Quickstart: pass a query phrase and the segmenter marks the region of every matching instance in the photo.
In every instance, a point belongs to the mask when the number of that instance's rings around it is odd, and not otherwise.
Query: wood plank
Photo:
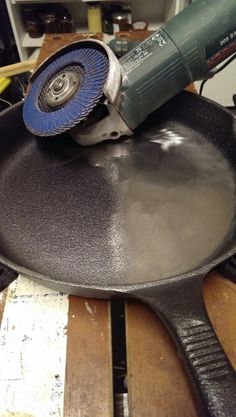
[[[168,333],[154,313],[146,306],[136,301],[128,301],[126,308],[127,344],[128,376],[128,384],[130,415],[136,417],[201,417],[197,410],[186,374],[181,363],[174,345]],[[231,362],[236,369],[236,285],[222,278],[215,273],[211,273],[204,285],[204,296],[208,312],[216,332]]]
[[[198,417],[189,385],[175,347],[168,333],[160,321],[149,307],[136,301],[127,302],[126,313],[127,339],[127,366],[129,402],[130,416],[135,417]]]
[[[2,66],[0,69],[0,78],[5,78],[12,77],[16,75],[24,73],[32,70],[35,68],[36,62],[35,60],[26,60],[28,61],[24,61],[9,65],[5,66]]]
[[[95,34],[93,33],[86,32],[84,33],[79,33],[57,34],[49,34],[45,36],[44,40],[37,62],[37,66],[50,56],[52,54],[63,47],[73,42],[86,39],[88,38],[102,40],[104,36],[100,33]]]
[[[74,296],[70,296],[68,324],[67,358],[65,394],[64,417],[113,417],[112,367],[111,342],[110,307],[109,303],[105,301],[79,298]]]
[[[218,337],[225,351],[236,371],[236,285],[228,280],[215,273],[211,273],[205,281],[204,286],[204,296],[209,316]]]

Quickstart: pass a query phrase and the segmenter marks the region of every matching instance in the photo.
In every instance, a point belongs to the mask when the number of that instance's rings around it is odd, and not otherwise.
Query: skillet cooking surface
[[[106,285],[135,283],[158,280],[190,271],[213,259],[232,240],[235,227],[235,182],[234,161],[229,161],[229,154],[235,153],[235,144],[229,130],[230,115],[226,113],[225,127],[221,117],[222,109],[206,101],[188,94],[182,94],[146,121],[133,138],[103,144],[90,148],[79,147],[67,136],[46,139],[36,138],[25,129],[21,116],[21,105],[11,110],[11,117],[5,118],[3,123],[4,131],[0,141],[0,253],[12,262],[38,273],[70,283]]]

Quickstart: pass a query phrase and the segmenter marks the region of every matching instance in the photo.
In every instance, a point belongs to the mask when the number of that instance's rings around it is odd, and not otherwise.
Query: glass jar
[[[26,31],[32,39],[33,38],[38,38],[42,36],[44,32],[44,27],[43,23],[39,17],[35,14],[30,14],[25,17],[25,27]]]
[[[128,30],[132,30],[132,16],[131,5],[129,4],[124,4],[122,7],[122,8],[124,12],[125,14],[126,12],[127,18],[127,22]]]
[[[111,5],[104,5],[103,8],[103,32],[112,35],[113,33],[113,23],[112,14]]]
[[[113,13],[113,29],[114,33],[116,32],[120,32],[129,30],[129,28],[127,14],[124,12]]]
[[[62,9],[58,14],[58,29],[59,33],[71,33],[73,28],[73,24],[71,15],[70,14],[67,10],[68,9]]]
[[[56,14],[52,12],[47,12],[49,13],[43,13],[39,16],[42,18],[44,25],[44,31],[46,34],[53,33],[57,33],[57,21]]]

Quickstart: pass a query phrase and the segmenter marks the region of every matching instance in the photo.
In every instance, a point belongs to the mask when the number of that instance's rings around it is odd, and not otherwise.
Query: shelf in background
[[[101,2],[110,2],[108,3],[116,2],[116,0],[99,0],[99,4]],[[93,0],[79,0],[82,1],[84,3],[90,3],[95,1]]]
[[[27,34],[29,33],[25,33],[23,37],[22,43],[22,47],[27,48],[38,48],[42,46],[45,34],[39,38],[32,38]],[[148,26],[148,30],[151,31],[155,31],[163,25],[164,25],[164,22],[156,22],[158,23],[153,23]],[[115,34],[111,35],[103,34],[103,39],[105,43],[109,43],[111,40],[115,38]],[[82,27],[80,26],[75,28],[75,33],[87,33],[88,31],[88,27]]]
[[[94,2],[94,0],[11,0],[12,5],[13,4],[28,3],[77,3],[85,3]],[[99,0],[99,2],[107,2],[112,3],[110,2],[114,2],[117,0]]]
[[[148,26],[147,30],[152,31],[156,31],[165,25],[166,22],[162,22],[164,21],[160,22],[152,22],[148,24]]]
[[[39,38],[32,38],[27,34],[29,33],[25,33],[23,36],[22,43],[21,41],[21,46],[25,48],[37,48],[42,46],[44,39],[45,35],[43,35]],[[75,33],[86,33],[88,32],[88,28],[86,27],[81,27],[81,26],[75,28]],[[57,34],[55,35],[59,35],[61,34]]]
[[[25,35],[23,37],[22,43],[22,47],[30,47],[34,48],[41,47],[43,43],[44,37],[46,35],[44,35],[39,38],[32,38],[27,34],[29,33],[25,33]]]
[[[88,33],[88,28],[86,27],[87,17],[87,8],[85,4],[95,0],[5,0],[7,7],[19,55],[21,61],[27,60],[34,49],[40,48],[43,43],[44,37],[36,38],[30,38],[29,36],[25,31],[24,23],[22,19],[22,5],[32,5],[36,7],[40,4],[52,3],[50,4],[60,3],[64,4],[68,9],[69,13],[73,16],[74,22],[76,22],[75,33]],[[145,2],[142,0],[120,0],[124,3],[128,2],[132,3],[132,13],[134,21],[140,18],[140,14],[144,20],[149,22],[148,31],[150,32],[158,30],[160,26],[171,18],[175,14],[188,4],[189,0],[158,0],[158,7],[154,8],[155,0],[148,0]],[[115,36],[104,34],[103,41],[108,44]],[[103,3],[109,1],[112,3],[118,0],[99,0]]]
[[[29,3],[33,4],[42,3],[77,3],[82,3],[82,0],[10,0],[11,4],[20,4]],[[100,0],[98,1],[102,1],[104,0]]]

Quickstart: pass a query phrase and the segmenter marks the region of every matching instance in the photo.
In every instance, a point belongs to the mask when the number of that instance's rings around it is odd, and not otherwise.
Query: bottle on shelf
[[[48,12],[41,13],[40,16],[43,22],[44,26],[44,33],[48,34],[53,33],[57,33],[57,20],[56,13],[51,11],[46,11]]]
[[[102,31],[102,14],[101,7],[100,3],[94,2],[90,3],[89,3],[87,7],[87,12],[88,28],[89,32],[94,33],[101,33]]]
[[[29,37],[34,38],[38,38],[42,36],[44,32],[44,26],[42,21],[38,15],[37,14],[34,8],[31,6],[25,5],[27,6],[22,7],[22,14],[26,32],[28,33]]]
[[[102,23],[103,28],[103,32],[108,34],[111,35],[113,34],[113,25],[112,12],[112,8],[110,4],[104,4],[102,10],[103,14]]]
[[[116,3],[112,5],[113,11],[112,18],[113,16],[113,29],[114,33],[117,32],[129,31],[132,27],[132,21],[131,6],[128,4]]]
[[[122,9],[123,7],[123,11],[126,13],[127,17],[127,20],[128,30],[132,30],[132,16],[131,5],[129,4],[123,4]]]
[[[61,33],[71,33],[73,30],[73,22],[72,17],[68,11],[65,7],[61,7],[57,14],[57,20],[58,32]]]

